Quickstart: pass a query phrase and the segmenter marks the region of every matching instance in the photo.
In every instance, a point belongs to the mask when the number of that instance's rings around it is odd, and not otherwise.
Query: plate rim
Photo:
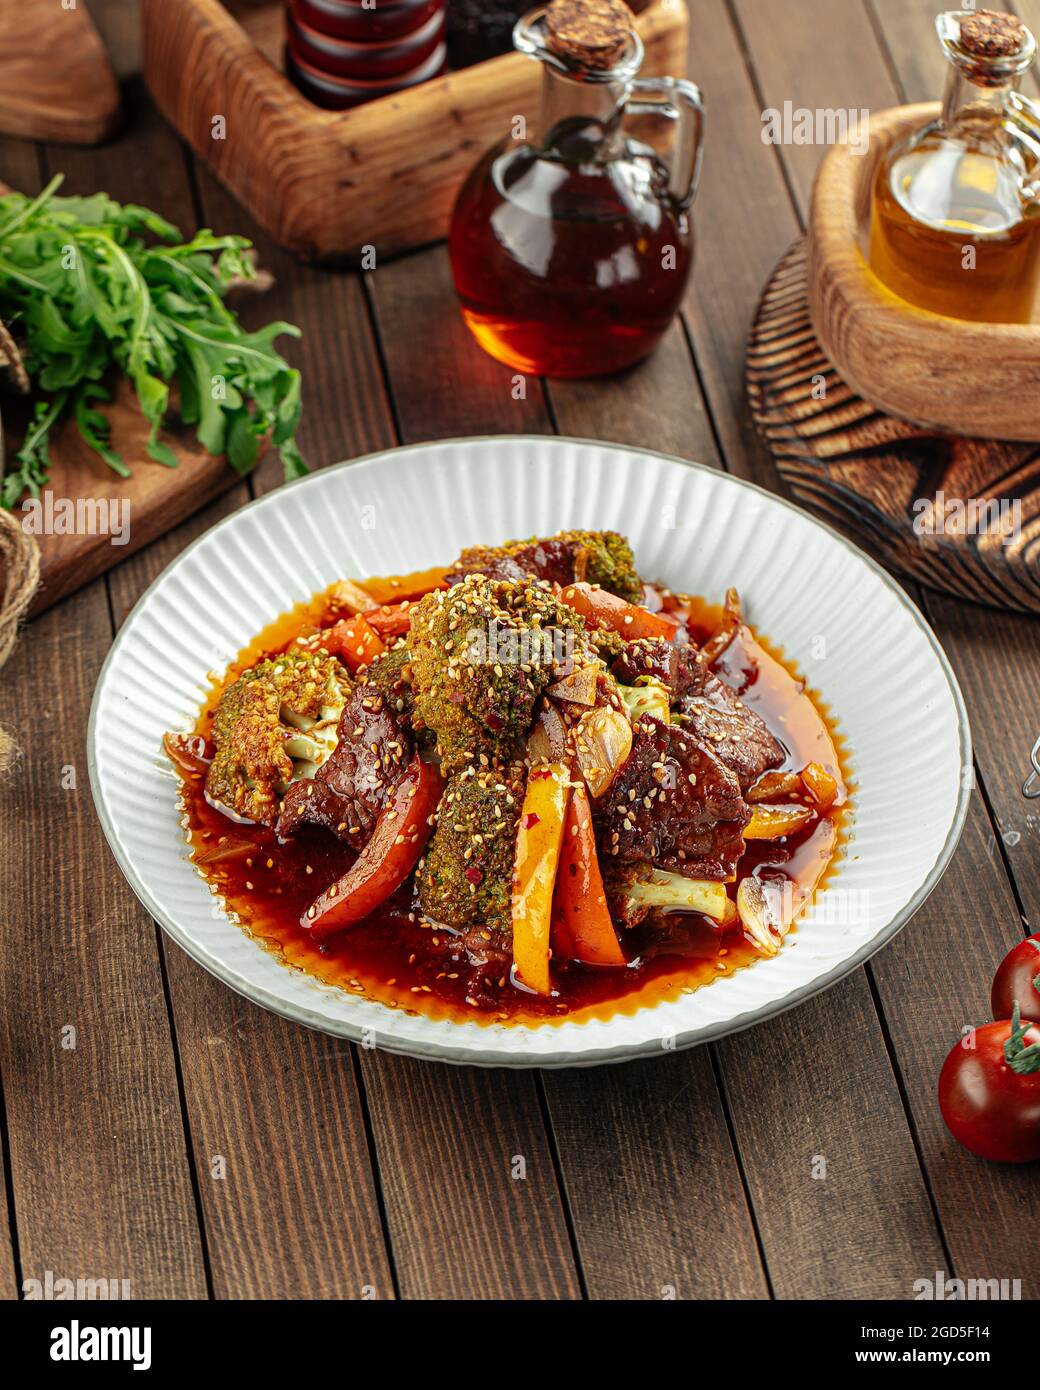
[[[948,656],[926,617],[895,578],[877,561],[838,530],[780,494],[712,465],[640,446],[570,435],[501,434],[446,437],[394,446],[330,464],[251,499],[202,532],[164,566],[123,619],[99,671],[90,707],[86,733],[88,769],[93,804],[111,854],[138,901],[169,937],[200,966],[241,997],[293,1023],[367,1047],[364,1028],[348,1020],[331,1020],[242,979],[235,970],[209,955],[158,902],[125,853],[102,793],[96,754],[96,721],[107,674],[140,609],[174,568],[198,546],[250,509],[271,505],[289,489],[305,488],[328,475],[391,457],[444,447],[514,444],[542,446],[575,445],[651,457],[696,470],[756,493],[823,531],[872,571],[905,609],[937,659],[955,708],[960,762],[957,803],[945,840],[925,878],[904,907],[858,950],[822,976],[770,1002],[726,1020],[704,1025],[673,1038],[667,1047],[653,1041],[589,1048],[579,1052],[563,1048],[533,1057],[498,1047],[476,1048],[444,1045],[417,1045],[391,1035],[378,1037],[374,1050],[456,1065],[518,1069],[586,1067],[667,1055],[738,1033],[786,1012],[830,988],[865,963],[897,936],[937,887],[952,860],[967,821],[973,787],[964,770],[973,765],[972,737],[966,703]]]

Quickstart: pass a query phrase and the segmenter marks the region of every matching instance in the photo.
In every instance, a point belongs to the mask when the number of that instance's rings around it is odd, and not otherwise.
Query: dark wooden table
[[[136,902],[109,855],[90,801],[84,740],[89,699],[112,636],[143,589],[188,542],[248,498],[280,483],[274,459],[223,500],[34,622],[0,679],[2,721],[18,731],[27,758],[0,792],[3,857],[0,1049],[8,1203],[1,1204],[0,1291],[14,1297],[26,1278],[125,1277],[137,1297],[913,1298],[915,1280],[948,1276],[1020,1279],[1026,1299],[1040,1288],[1038,1172],[976,1162],[947,1137],[934,1099],[939,1063],[964,1025],[986,1021],[991,970],[1040,912],[1040,834],[1019,792],[1040,718],[1038,624],[924,595],[923,605],[952,659],[972,713],[977,779],[968,828],[948,876],[908,928],[867,967],[799,1009],[719,1044],[610,1069],[539,1074],[457,1069],[368,1052],[288,1024],[236,997],[165,939]],[[699,254],[683,317],[651,361],[619,380],[530,386],[526,400],[514,400],[509,373],[478,351],[456,316],[444,246],[419,251],[360,276],[307,270],[255,235],[278,286],[247,313],[301,324],[306,406],[301,442],[314,467],[401,443],[458,435],[552,431],[651,446],[775,486],[745,410],[741,359],[750,318],[763,282],[804,221],[818,148],[764,145],[762,107],[880,107],[937,93],[943,68],[931,28],[937,0],[695,0],[691,71],[708,93],[710,142],[696,215]],[[151,205],[186,230],[198,225],[255,234],[248,218],[170,133],[131,78],[127,132],[111,147],[89,151],[0,143],[0,177],[29,192],[61,168],[71,188]],[[94,3],[124,73],[134,68],[133,2]],[[785,582],[814,583],[793,554]],[[1040,28],[1040,0],[1017,5]]]

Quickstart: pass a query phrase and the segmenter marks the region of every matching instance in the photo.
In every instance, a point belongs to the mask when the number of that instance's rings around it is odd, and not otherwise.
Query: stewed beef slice
[[[498,581],[519,582],[531,576],[565,586],[585,576],[576,574],[576,562],[579,558],[580,546],[573,540],[554,538],[506,547],[475,546],[463,551],[452,571],[445,577],[449,585],[459,582],[467,573],[479,573],[489,579]]]
[[[779,767],[786,759],[786,751],[756,712],[751,709],[704,663],[696,662],[687,670],[690,679],[677,703],[677,721],[713,751],[723,763],[735,773],[744,793],[767,770]]]
[[[612,673],[621,684],[636,685],[642,677],[658,681],[668,689],[674,702],[701,680],[696,649],[688,644],[678,644],[662,638],[644,638],[627,642],[611,666]]]
[[[611,671],[621,683],[636,684],[640,676],[658,680],[669,690],[679,723],[715,752],[719,759],[736,774],[744,792],[767,770],[782,765],[787,752],[759,717],[709,667],[691,646],[674,644],[662,639],[644,639],[629,643],[614,662]]]
[[[313,778],[294,783],[286,792],[277,824],[278,834],[285,839],[306,823],[325,827],[359,851],[367,843],[378,816],[412,758],[412,738],[380,689],[370,684],[359,684],[353,689],[339,721],[337,747]]]
[[[646,716],[635,727],[631,754],[595,814],[603,863],[625,864],[643,861],[688,877],[724,880],[732,874],[744,848],[743,829],[751,817],[736,776],[709,747],[677,725],[665,724]]]

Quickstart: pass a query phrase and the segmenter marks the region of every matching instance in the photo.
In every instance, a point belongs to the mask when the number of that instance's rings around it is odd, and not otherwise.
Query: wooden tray
[[[508,54],[345,112],[323,111],[304,98],[280,71],[284,10],[281,0],[234,6],[213,0],[142,0],[143,60],[147,84],[167,118],[276,241],[305,258],[322,261],[357,260],[367,245],[383,256],[444,237],[457,187],[481,153],[508,132],[513,117],[536,107],[540,78],[538,65],[520,54]],[[683,76],[687,60],[687,12],[685,0],[653,0],[635,20],[646,49],[646,73]],[[224,116],[226,138],[214,139],[214,117]]]
[[[810,302],[813,326],[821,346],[848,386],[881,410],[938,429],[962,435],[1029,441],[1040,437],[1040,325],[979,324],[937,315],[910,305],[887,290],[870,271],[862,251],[869,224],[871,187],[878,162],[893,141],[938,115],[939,104],[925,104],[872,113],[868,154],[856,156],[849,145],[836,145],[822,162],[814,189],[808,239]]]
[[[1040,443],[985,441],[942,434],[890,416],[868,404],[842,380],[814,335],[811,319],[806,246],[799,240],[778,265],[763,294],[751,332],[747,361],[748,396],[753,418],[792,494],[894,569],[929,586],[982,604],[1040,614]],[[963,533],[922,529],[918,518],[928,521],[928,506],[941,495],[950,503],[964,502],[996,512],[1018,501],[1022,526],[1007,544],[999,531]]]

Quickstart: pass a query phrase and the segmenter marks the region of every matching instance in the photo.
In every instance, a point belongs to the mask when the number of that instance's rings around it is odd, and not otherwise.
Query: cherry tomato
[[[1040,1028],[1030,1024],[1018,1028],[1018,1019],[983,1024],[951,1049],[940,1074],[938,1093],[943,1119],[954,1138],[976,1155],[993,1161],[1015,1163],[1029,1162],[1040,1158]]]
[[[1017,1001],[1023,1018],[1040,1025],[1040,933],[1020,942],[1008,953],[999,967],[994,978],[991,996],[992,1013],[995,1020],[1010,1018]]]

